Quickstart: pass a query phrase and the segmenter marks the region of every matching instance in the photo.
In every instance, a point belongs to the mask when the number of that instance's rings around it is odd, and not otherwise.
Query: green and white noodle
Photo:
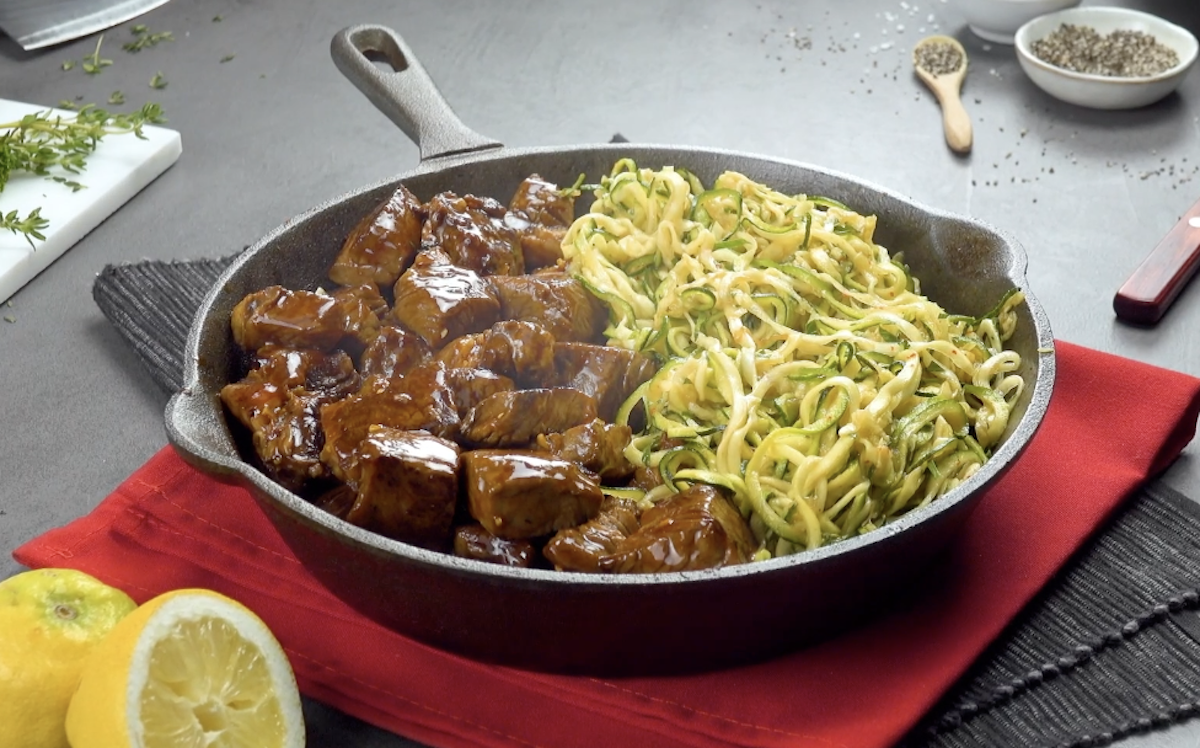
[[[688,171],[670,167],[654,172],[622,159],[596,188],[591,212],[575,221],[562,244],[570,271],[610,305],[609,343],[660,356],[663,366],[622,408],[619,421],[642,407],[646,424],[626,450],[630,461],[660,471],[665,483],[637,497],[651,503],[698,481],[726,487],[762,544],[757,559],[798,552],[870,530],[949,491],[978,470],[1005,431],[1011,408],[1023,388],[1018,354],[1003,347],[1016,325],[1015,307],[1024,300],[1019,290],[1008,293],[992,312],[979,318],[953,315],[920,294],[917,280],[872,239],[876,220],[820,196],[785,195],[734,172],[724,172],[708,190]]]

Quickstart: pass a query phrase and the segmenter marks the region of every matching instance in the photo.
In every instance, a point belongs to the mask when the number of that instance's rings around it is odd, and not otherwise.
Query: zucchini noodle
[[[622,407],[617,420],[639,426],[626,452],[631,462],[660,472],[664,483],[639,495],[642,502],[655,502],[698,481],[726,488],[761,543],[756,560],[804,551],[872,529],[953,489],[980,468],[1005,432],[1013,405],[1024,387],[1018,354],[1003,347],[1013,332],[1023,294],[1014,288],[981,318],[950,314],[920,293],[918,281],[873,238],[876,221],[828,198],[783,194],[731,171],[721,175],[710,190],[684,168],[644,169],[625,158],[595,187],[592,211],[573,222],[562,244],[569,271],[609,305],[608,343],[655,355],[663,365]]]

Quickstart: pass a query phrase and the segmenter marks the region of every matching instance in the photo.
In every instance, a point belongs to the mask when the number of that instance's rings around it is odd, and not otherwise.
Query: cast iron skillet
[[[248,249],[220,278],[201,306],[189,337],[184,389],[172,398],[165,413],[169,440],[187,461],[212,475],[247,486],[303,564],[338,596],[372,618],[404,634],[471,657],[529,668],[590,673],[661,673],[715,668],[756,660],[811,643],[880,613],[899,596],[911,602],[920,594],[938,594],[930,561],[954,536],[981,494],[1013,464],[1035,433],[1046,411],[1054,379],[1053,341],[1047,317],[1026,283],[1026,254],[1013,240],[979,222],[925,207],[895,193],[830,170],[767,157],[713,149],[625,144],[509,149],[470,130],[459,121],[402,39],[388,28],[359,25],[339,32],[332,41],[332,56],[340,70],[419,145],[422,160],[413,170],[336,198],[289,221]],[[560,184],[571,184],[581,172],[596,180],[620,157],[632,157],[641,166],[685,165],[709,184],[722,170],[734,169],[785,192],[826,195],[878,218],[877,242],[903,254],[927,294],[955,313],[982,314],[1014,285],[1026,292],[1012,346],[1021,354],[1027,385],[1002,446],[974,477],[949,494],[881,529],[811,552],[765,562],[698,572],[610,576],[506,568],[428,551],[373,534],[335,518],[272,482],[243,458],[219,400],[221,386],[241,376],[239,354],[229,332],[230,309],[248,293],[272,284],[311,289],[327,283],[326,273],[343,240],[358,220],[403,182],[422,200],[444,190],[508,199],[522,178],[536,172]],[[395,72],[383,72],[373,61],[389,62]]]

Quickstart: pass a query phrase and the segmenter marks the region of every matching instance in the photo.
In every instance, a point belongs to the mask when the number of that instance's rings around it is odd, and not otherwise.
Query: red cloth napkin
[[[913,604],[839,638],[759,665],[684,677],[605,679],[541,674],[481,664],[422,645],[371,623],[330,594],[300,566],[246,491],[221,484],[186,466],[170,448],[164,448],[88,515],[24,544],[13,555],[29,567],[77,567],[125,590],[140,602],[171,588],[199,586],[215,589],[247,604],[267,622],[287,650],[303,693],[379,726],[433,746],[803,746],[861,748],[889,746],[910,729],[1100,524],[1139,484],[1168,465],[1194,435],[1200,403],[1200,379],[1059,342],[1057,387],[1043,426],[1023,457],[983,500],[949,551],[941,581]]]

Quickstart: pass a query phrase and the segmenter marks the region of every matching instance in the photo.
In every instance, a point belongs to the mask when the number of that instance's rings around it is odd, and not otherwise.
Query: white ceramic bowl
[[[954,0],[955,5],[963,15],[971,31],[985,40],[1007,44],[1014,44],[1014,33],[1025,23],[1041,15],[1079,5],[1081,0]]]
[[[1153,103],[1175,90],[1196,60],[1198,46],[1196,37],[1186,29],[1151,14],[1117,7],[1081,7],[1041,16],[1030,21],[1020,28],[1014,38],[1019,64],[1037,86],[1054,97],[1073,104],[1100,109],[1124,109],[1140,107]],[[1152,35],[1161,43],[1175,50],[1180,60],[1176,66],[1155,76],[1138,78],[1121,78],[1073,72],[1050,64],[1036,57],[1031,50],[1034,42],[1049,35],[1064,23],[1091,27],[1103,35],[1119,29],[1140,31]]]

